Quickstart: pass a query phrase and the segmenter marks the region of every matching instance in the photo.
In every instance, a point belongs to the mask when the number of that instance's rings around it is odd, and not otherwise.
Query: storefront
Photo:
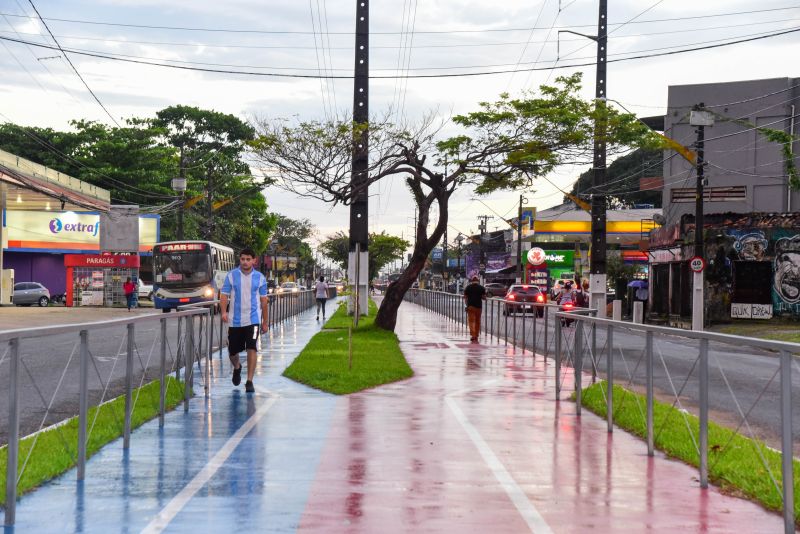
[[[134,254],[130,255],[121,255],[103,254],[99,255],[81,254],[68,254],[63,256],[67,282],[66,303],[67,307],[76,306],[126,306],[126,301],[122,285],[129,279],[137,281],[140,263],[140,257]]]
[[[52,295],[62,295],[74,289],[72,281],[65,276],[65,256],[70,254],[93,255],[99,254],[99,230],[100,218],[98,212],[7,210],[5,214],[5,229],[8,236],[8,245],[4,253],[4,268],[15,269],[15,278],[17,282],[25,281],[38,282],[46,286]],[[153,245],[159,240],[160,228],[160,216],[148,214],[139,216],[139,255],[150,256]]]
[[[564,279],[574,279],[576,270],[575,262],[576,258],[574,250],[549,250],[534,246],[531,250],[524,252],[523,261],[526,266],[525,282],[537,285],[543,289],[549,289],[555,280]],[[543,281],[547,280],[545,288]]]

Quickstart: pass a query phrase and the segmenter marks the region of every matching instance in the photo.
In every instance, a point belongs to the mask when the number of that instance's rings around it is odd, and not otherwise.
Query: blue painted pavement
[[[230,366],[226,354],[222,361],[215,357],[210,398],[204,400],[196,372],[195,390],[201,393],[191,401],[188,414],[180,407],[167,415],[164,428],[160,429],[155,419],[133,432],[130,451],[123,451],[121,439],[109,444],[87,462],[86,481],[77,483],[75,469],[19,500],[16,527],[6,529],[6,533],[89,532],[212,532],[237,529],[277,532],[296,531],[313,482],[337,398],[283,378],[281,374],[320,327],[313,309],[278,325],[263,339],[255,378],[256,394],[246,395],[243,384],[234,389],[230,381]]]

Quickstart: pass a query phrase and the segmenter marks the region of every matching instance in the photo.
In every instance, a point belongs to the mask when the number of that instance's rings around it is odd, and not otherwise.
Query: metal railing
[[[577,416],[581,416],[584,376],[589,375],[593,384],[598,376],[607,380],[602,384],[608,431],[612,432],[617,410],[613,402],[613,387],[619,382],[632,391],[642,391],[646,400],[644,409],[637,403],[646,433],[647,453],[652,456],[657,438],[664,429],[668,417],[656,428],[654,416],[654,401],[657,397],[672,405],[669,409],[682,417],[698,454],[701,487],[707,488],[709,467],[709,412],[722,419],[721,424],[734,432],[728,443],[712,445],[725,453],[734,437],[746,430],[754,444],[772,439],[781,455],[780,477],[774,475],[765,457],[765,447],[754,446],[773,487],[781,499],[786,533],[795,532],[793,472],[794,444],[800,449],[800,419],[800,414],[792,411],[792,390],[800,390],[800,373],[792,373],[793,366],[800,371],[800,364],[794,354],[800,354],[800,344],[781,342],[706,332],[699,332],[598,318],[595,310],[579,308],[566,312],[555,304],[535,304],[534,313],[507,314],[509,302],[493,298],[484,303],[481,328],[483,336],[544,356],[545,363],[551,356],[556,380],[556,399],[561,400],[565,381],[572,380],[569,390],[574,390]],[[405,300],[425,307],[448,318],[466,331],[467,321],[462,295],[413,289],[407,292]],[[687,413],[697,412],[699,423],[697,435],[691,430]],[[716,463],[723,456],[716,452]]]
[[[213,374],[223,372],[223,349],[226,345],[225,326],[218,311],[218,301],[182,306],[176,313],[139,315],[135,317],[88,323],[0,331],[0,390],[7,390],[9,395],[0,398],[0,445],[5,437],[7,449],[6,486],[4,524],[11,527],[15,522],[18,486],[36,449],[39,438],[48,428],[57,433],[61,445],[77,466],[77,481],[86,477],[87,446],[97,423],[100,408],[119,396],[125,396],[122,414],[108,406],[123,437],[123,448],[128,449],[131,443],[132,417],[142,386],[156,380],[160,381],[158,407],[159,427],[165,423],[167,376],[174,372],[177,380],[184,373],[183,404],[187,413],[195,382],[201,383],[207,398]],[[315,305],[312,291],[269,295],[269,326],[273,327]],[[67,439],[62,424],[76,415],[78,419],[77,444]],[[22,434],[33,440],[20,458]],[[219,353],[219,360],[215,362],[212,356]],[[92,407],[98,408],[90,418]]]

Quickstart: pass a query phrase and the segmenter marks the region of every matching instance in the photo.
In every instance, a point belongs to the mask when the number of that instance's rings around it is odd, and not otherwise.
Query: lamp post
[[[178,221],[177,236],[178,240],[184,240],[184,199],[186,188],[186,184],[187,182],[185,176],[171,179],[171,188],[179,194],[181,203],[178,212]]]
[[[457,275],[456,293],[460,292],[461,269],[462,251],[462,244],[466,237],[460,233],[456,236],[455,240],[458,246],[458,262],[456,271]]]

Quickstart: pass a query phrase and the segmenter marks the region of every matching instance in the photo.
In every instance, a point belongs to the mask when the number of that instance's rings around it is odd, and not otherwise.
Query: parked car
[[[50,299],[50,294],[48,289],[40,283],[34,282],[22,282],[14,284],[13,301],[14,304],[24,306],[36,304],[42,307],[48,306]]]
[[[541,291],[539,287],[534,285],[512,285],[509,289],[504,299],[505,303],[503,314],[507,315],[525,312],[529,312],[533,313],[534,308],[538,317],[544,316],[544,304],[548,301],[545,293]]]
[[[153,288],[152,284],[149,284],[138,278],[137,283],[137,293],[139,299],[143,299],[152,300]]]
[[[501,297],[505,296],[508,290],[508,286],[502,283],[489,283],[485,285],[485,287],[488,297]]]

